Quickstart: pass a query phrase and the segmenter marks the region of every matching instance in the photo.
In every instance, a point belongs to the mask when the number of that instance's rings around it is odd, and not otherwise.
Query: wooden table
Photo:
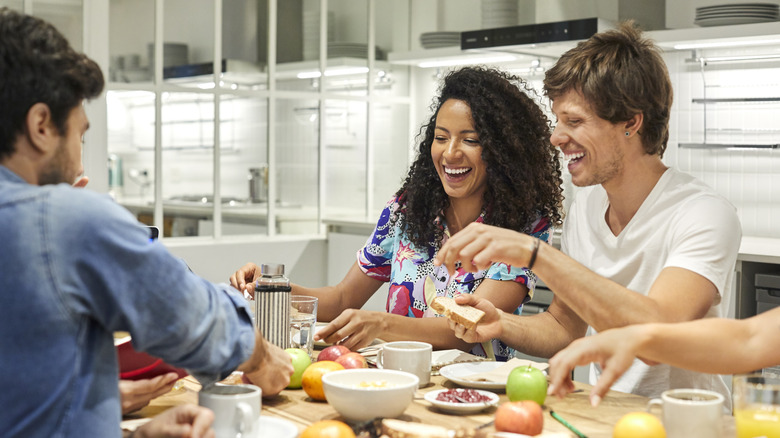
[[[563,399],[553,397],[547,398],[544,419],[544,432],[571,433],[548,414],[550,408],[590,438],[610,438],[614,424],[626,413],[634,411],[644,411],[648,400],[646,397],[612,391],[604,398],[598,408],[591,407],[588,399],[589,385],[576,382],[577,387],[584,391],[570,394]],[[296,390],[285,390],[277,396],[269,399],[263,399],[262,414],[285,419],[297,424],[300,430],[317,421],[327,419],[343,419],[328,403],[312,401],[301,388]],[[494,420],[495,407],[476,414],[466,415],[443,414],[423,399],[422,394],[437,389],[458,387],[452,382],[440,376],[433,376],[429,385],[419,390],[418,395],[399,419],[454,428],[461,427],[472,428]],[[123,428],[131,429],[168,408],[183,403],[197,403],[197,396],[200,386],[191,376],[184,380],[184,387],[156,399],[147,407],[125,418],[122,424]],[[723,416],[723,438],[736,437],[733,416]],[[500,393],[500,403],[507,401],[506,394]],[[484,430],[490,431],[495,430],[490,426]]]

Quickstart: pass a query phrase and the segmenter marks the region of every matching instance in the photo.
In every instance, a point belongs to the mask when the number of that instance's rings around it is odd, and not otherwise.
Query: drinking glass
[[[313,353],[313,349],[318,299],[315,297],[293,295],[291,299],[290,326],[290,347],[303,349],[312,357]]]
[[[757,437],[774,438],[780,438],[780,374],[764,373],[755,373],[753,374],[735,376],[733,382],[734,413],[738,438],[753,438]]]

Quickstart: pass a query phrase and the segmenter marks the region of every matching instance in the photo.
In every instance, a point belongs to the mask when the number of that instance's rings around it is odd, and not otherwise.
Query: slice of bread
[[[434,299],[430,306],[436,312],[470,329],[474,328],[478,322],[482,319],[485,314],[484,312],[471,306],[457,304],[453,298],[439,296]]]
[[[382,419],[381,423],[382,437],[393,438],[449,438],[453,437],[464,438],[485,438],[489,436],[488,432],[471,428],[456,427],[455,431],[442,426],[425,424],[414,422],[410,422],[393,419]]]

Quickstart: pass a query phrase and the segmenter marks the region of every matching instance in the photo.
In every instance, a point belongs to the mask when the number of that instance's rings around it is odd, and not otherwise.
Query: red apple
[[[536,402],[529,400],[509,402],[501,404],[496,411],[495,420],[494,424],[497,431],[508,432],[533,436],[542,433],[543,427],[543,414],[541,406]]]
[[[350,352],[336,358],[336,362],[342,365],[345,369],[360,368],[368,368],[368,364],[365,358],[360,354],[356,352]]]
[[[322,350],[318,356],[317,361],[334,361],[341,356],[350,352],[348,348],[342,345],[334,345],[326,347]]]

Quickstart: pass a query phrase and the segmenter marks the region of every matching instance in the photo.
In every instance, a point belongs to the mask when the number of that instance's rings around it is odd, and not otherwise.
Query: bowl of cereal
[[[322,379],[324,392],[327,402],[347,420],[355,422],[371,420],[375,418],[393,418],[401,415],[412,401],[420,379],[415,375],[407,372],[383,369],[348,369],[335,371],[325,374]]]

